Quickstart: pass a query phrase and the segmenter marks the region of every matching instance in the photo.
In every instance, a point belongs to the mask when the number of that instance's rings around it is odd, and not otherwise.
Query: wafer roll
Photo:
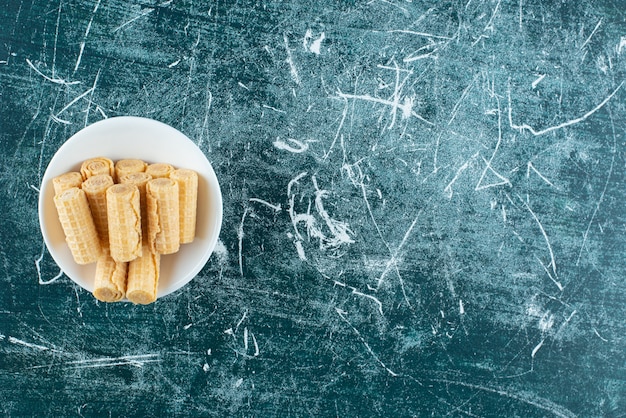
[[[104,249],[96,263],[96,270],[93,295],[99,300],[105,302],[116,302],[120,300],[125,296],[126,290],[127,273],[128,263],[124,262],[118,263],[111,257],[108,249]]]
[[[193,242],[195,236],[197,203],[198,185],[198,176],[195,171],[187,169],[178,169],[170,172],[170,179],[174,180],[179,185],[179,212],[180,234],[180,244]]]
[[[53,179],[53,184],[55,195],[57,195],[70,188],[75,187],[79,187],[80,189],[83,179],[81,173],[77,172],[68,172],[54,178]]]
[[[137,159],[125,159],[115,162],[115,178],[118,183],[124,175],[134,173],[140,172],[144,172],[147,166],[147,165],[144,161]]]
[[[174,169],[172,165],[165,163],[155,163],[147,165],[146,172],[154,178],[167,178]]]
[[[108,247],[109,243],[108,232],[107,209],[106,190],[115,183],[109,174],[103,174],[90,177],[82,183],[82,189],[85,193],[88,200],[93,219],[102,245],[104,247]]]
[[[140,199],[142,234],[144,240],[147,240],[148,222],[147,212],[146,191],[146,185],[152,178],[150,175],[144,172],[137,172],[123,175],[119,180],[120,184],[125,184],[134,185],[138,187],[140,195]]]
[[[160,270],[160,255],[151,252],[147,245],[142,252],[143,255],[128,263],[128,274],[126,294],[127,299],[135,304],[148,304],[157,300],[157,292]]]
[[[89,207],[88,201],[84,191],[76,187],[73,187],[54,197],[54,201],[66,240],[69,248],[76,263],[81,264],[88,264],[96,261],[101,252],[101,245]]]
[[[179,192],[178,183],[170,179],[162,178],[152,180],[147,183],[146,192],[148,224],[148,244],[152,252],[163,254],[170,254],[178,251],[180,244],[179,201]]]
[[[108,188],[106,194],[110,252],[113,259],[118,262],[126,262],[134,259],[142,254],[142,250],[141,243],[142,239],[140,205],[139,189],[133,185],[121,184],[117,184]]]
[[[98,157],[86,160],[82,163],[80,171],[84,181],[89,177],[101,174],[108,174],[113,178],[115,174],[113,161],[108,158],[104,157]]]

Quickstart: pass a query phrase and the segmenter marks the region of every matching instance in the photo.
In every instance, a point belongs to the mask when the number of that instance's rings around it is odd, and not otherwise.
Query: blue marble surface
[[[626,5],[621,1],[438,1],[382,0],[322,2],[312,1],[233,1],[7,0],[0,9],[0,412],[6,416],[471,416],[624,416],[626,412],[626,261]],[[168,123],[194,139],[214,166],[224,194],[224,223],[216,251],[199,275],[186,287],[148,306],[100,303],[61,273],[44,246],[37,219],[38,189],[48,161],[64,141],[87,124],[118,115],[144,116]]]

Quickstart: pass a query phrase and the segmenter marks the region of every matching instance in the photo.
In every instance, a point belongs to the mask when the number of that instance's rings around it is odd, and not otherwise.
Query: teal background
[[[342,417],[395,416],[525,417],[622,416],[626,414],[625,277],[626,211],[626,7],[622,1],[319,1],[4,1],[0,5],[0,413],[6,416],[337,416]],[[148,306],[100,303],[61,273],[45,248],[38,226],[37,201],[41,178],[53,154],[74,132],[101,119],[122,115],[149,117],[170,124],[194,140],[213,164],[224,194],[224,221],[217,249],[199,275],[184,288]]]

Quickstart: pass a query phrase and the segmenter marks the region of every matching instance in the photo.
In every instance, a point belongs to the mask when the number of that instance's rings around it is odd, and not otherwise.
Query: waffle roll
[[[101,252],[101,246],[87,198],[84,191],[74,186],[55,196],[54,201],[67,244],[76,263],[81,265],[96,262]]]
[[[118,262],[128,262],[142,255],[141,241],[142,242],[140,198],[137,186],[125,184],[115,184],[107,189],[106,194],[110,253],[112,258]]]
[[[180,246],[179,199],[179,189],[178,184],[173,180],[166,178],[158,178],[148,181],[146,189],[147,210],[148,224],[148,242],[151,252],[162,254],[169,254],[177,252]]]
[[[107,174],[114,178],[115,173],[113,161],[108,158],[104,157],[96,157],[84,161],[81,166],[80,171],[84,181],[90,177],[101,174]]]
[[[112,177],[107,174],[102,174],[90,177],[82,183],[82,190],[85,192],[98,234],[103,247],[108,247],[109,243],[108,232],[106,190],[114,184]]]
[[[147,245],[143,248],[141,256],[128,263],[128,276],[127,281],[126,296],[129,301],[135,304],[148,304],[156,301],[159,276],[160,272],[160,255],[150,251]]]
[[[134,185],[138,187],[140,198],[141,222],[142,232],[142,236],[145,241],[147,238],[148,224],[146,194],[146,188],[147,184],[152,178],[150,175],[144,172],[137,172],[123,175],[118,181],[122,184]]]
[[[124,298],[126,291],[126,287],[128,262],[117,262],[112,258],[108,249],[104,249],[96,263],[96,267],[93,296],[103,302],[117,302]]]
[[[80,172],[68,172],[54,178],[53,179],[53,185],[55,196],[70,188],[75,187],[81,187],[83,180],[82,176]]]
[[[177,169],[170,173],[169,177],[177,183],[179,187],[179,213],[180,235],[180,244],[191,243],[195,237],[196,221],[198,186],[198,176],[195,171],[187,169]]]
[[[147,164],[143,160],[137,159],[124,159],[116,161],[114,169],[115,169],[115,178],[116,182],[121,182],[121,178],[125,175],[133,173],[143,172],[146,170]]]
[[[174,167],[167,163],[155,163],[147,165],[146,172],[154,178],[168,178],[170,173],[174,171]]]

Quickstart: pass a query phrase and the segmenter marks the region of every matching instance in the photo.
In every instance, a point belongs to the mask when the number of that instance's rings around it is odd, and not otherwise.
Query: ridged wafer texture
[[[74,259],[77,264],[87,264],[96,262],[101,252],[101,247],[100,242],[85,193],[81,188],[73,187],[54,197],[54,201],[57,211],[68,246]]]
[[[148,222],[147,212],[146,191],[146,185],[152,178],[148,173],[142,172],[136,172],[123,175],[118,181],[122,184],[128,184],[137,186],[139,190],[140,196],[140,203],[142,224],[142,235],[144,240],[147,240]]]
[[[198,176],[195,171],[188,169],[178,169],[171,172],[169,177],[177,183],[179,187],[179,212],[180,234],[180,244],[191,243],[195,237],[198,188]]]
[[[121,182],[120,180],[124,175],[133,173],[144,172],[148,164],[142,160],[138,159],[124,159],[118,160],[115,164],[115,178],[116,182]]]
[[[101,174],[108,174],[113,178],[115,174],[113,161],[108,158],[104,157],[96,157],[84,161],[81,166],[80,172],[84,180],[88,179],[89,177]]]
[[[115,184],[107,189],[106,195],[109,238],[109,245],[111,257],[116,261],[121,262],[128,262],[142,255],[142,242],[140,198],[137,186],[125,184]]]
[[[107,174],[103,174],[90,177],[82,183],[82,189],[86,195],[99,238],[103,247],[108,247],[109,243],[108,230],[108,224],[106,190],[114,184],[112,177]]]
[[[169,177],[169,175],[175,168],[171,165],[167,163],[155,163],[147,165],[146,172],[151,175],[154,179],[159,178],[165,178]]]
[[[160,273],[160,255],[151,252],[147,245],[142,252],[142,256],[128,263],[128,272],[126,294],[127,299],[135,304],[148,304],[156,301],[159,277]]]
[[[116,302],[122,300],[126,293],[127,273],[128,263],[124,262],[116,262],[110,255],[108,249],[104,249],[96,263],[96,267],[93,296],[97,299],[104,302]]]
[[[164,178],[152,179],[147,183],[146,192],[148,224],[148,244],[152,252],[163,254],[170,254],[178,251],[180,246],[179,199],[179,190],[178,183],[170,179]]]
[[[77,172],[68,172],[54,178],[53,179],[53,184],[55,195],[57,195],[70,188],[75,187],[81,187],[83,180],[81,173]]]

